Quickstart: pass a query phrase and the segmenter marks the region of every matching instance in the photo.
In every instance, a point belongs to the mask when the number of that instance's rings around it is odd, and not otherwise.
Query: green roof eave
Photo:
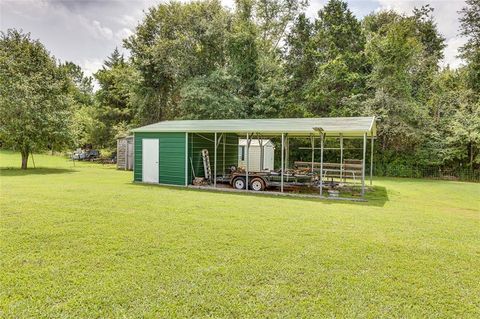
[[[221,120],[186,120],[164,121],[141,127],[132,130],[132,132],[174,132],[200,133],[234,133],[239,134],[256,133],[266,135],[272,135],[286,133],[295,136],[307,136],[313,134],[319,134],[320,130],[324,132],[328,136],[337,136],[342,135],[346,137],[362,137],[365,133],[370,137],[376,136],[376,128],[375,117],[341,117],[337,118],[299,118],[277,119],[237,119],[233,120],[229,119]]]

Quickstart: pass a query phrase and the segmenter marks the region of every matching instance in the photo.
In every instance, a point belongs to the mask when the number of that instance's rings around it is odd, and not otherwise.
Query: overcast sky
[[[16,28],[31,33],[32,37],[40,40],[55,57],[63,61],[71,61],[81,66],[89,75],[100,68],[105,58],[117,47],[121,47],[123,39],[131,34],[139,20],[141,20],[145,9],[162,1],[154,0],[0,0],[0,27],[3,32],[9,28]],[[386,0],[348,0],[349,7],[359,19],[372,11],[384,9],[392,9],[405,13],[410,13],[413,8],[429,3],[435,8],[434,15],[440,31],[446,38],[447,45],[444,64],[456,68],[462,63],[456,56],[458,48],[466,41],[458,36],[459,25],[457,12],[464,6],[464,1],[458,0],[441,1],[437,0],[421,1]],[[324,0],[310,0],[310,5],[306,13],[311,17],[315,16],[317,11],[328,1]],[[223,5],[232,8],[234,0],[222,0]]]

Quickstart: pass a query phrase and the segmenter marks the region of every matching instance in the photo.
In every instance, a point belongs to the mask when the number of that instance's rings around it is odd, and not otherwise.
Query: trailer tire
[[[245,189],[245,187],[246,183],[245,178],[241,177],[236,177],[232,182],[232,186],[236,189],[243,190],[241,189]]]
[[[256,191],[261,191],[265,190],[265,184],[263,180],[261,178],[257,177],[255,178],[253,178],[250,183],[250,189]]]

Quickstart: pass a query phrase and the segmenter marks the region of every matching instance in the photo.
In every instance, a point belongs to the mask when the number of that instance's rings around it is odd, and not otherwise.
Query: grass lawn
[[[410,317],[480,317],[480,184],[408,179],[380,179],[375,182],[379,189],[367,203],[339,202],[212,192],[133,184],[131,172],[117,171],[111,166],[77,163],[75,168],[65,158],[35,155],[37,169],[23,170],[6,168],[20,165],[20,156],[3,150],[0,155],[0,317],[4,318],[183,317]]]

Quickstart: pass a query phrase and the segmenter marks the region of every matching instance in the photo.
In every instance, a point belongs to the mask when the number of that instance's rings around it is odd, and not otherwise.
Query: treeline
[[[480,32],[480,0],[468,0],[460,15],[461,34],[469,40],[459,53],[466,63],[458,69],[440,68],[445,42],[432,17],[433,8],[427,5],[416,9],[408,16],[391,11],[375,12],[358,21],[344,1],[330,0],[313,19],[306,18],[305,11],[308,2],[301,0],[237,0],[234,11],[223,7],[219,1],[208,0],[188,3],[173,2],[163,3],[149,9],[131,37],[124,40],[123,46],[129,53],[128,59],[115,50],[94,77],[100,87],[94,92],[92,79],[84,76],[80,68],[70,63],[57,66],[72,81],[67,90],[71,114],[68,126],[72,145],[92,144],[99,148],[114,148],[116,137],[128,134],[130,128],[163,120],[178,119],[266,118],[284,117],[375,116],[380,118],[376,154],[379,164],[386,170],[397,165],[449,168],[466,167],[473,170],[480,165]],[[2,48],[19,34],[11,31],[2,35]],[[48,147],[61,147],[60,138],[48,137]],[[1,138],[7,142],[6,132],[2,127]],[[7,47],[0,58],[10,55]]]

